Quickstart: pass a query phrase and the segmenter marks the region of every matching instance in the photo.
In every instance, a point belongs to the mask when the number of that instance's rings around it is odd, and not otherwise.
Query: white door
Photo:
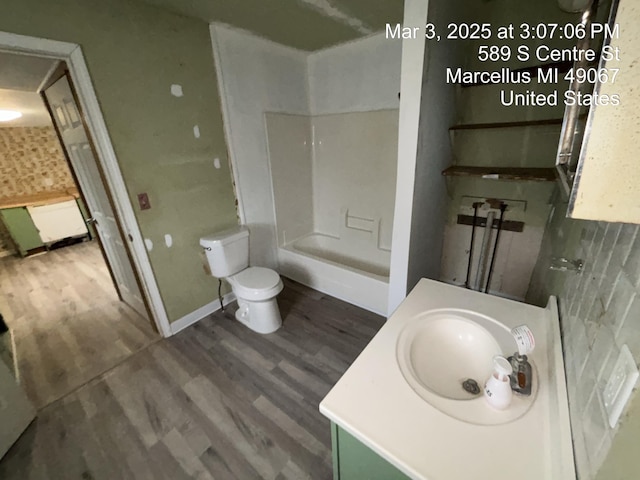
[[[0,358],[0,458],[4,455],[27,427],[35,417],[35,410],[23,391],[16,382],[9,369]]]
[[[59,133],[61,141],[71,163],[95,226],[118,290],[122,300],[143,316],[148,318],[138,283],[123,239],[118,226],[111,203],[104,186],[101,173],[96,160],[67,76],[63,76],[43,91]]]

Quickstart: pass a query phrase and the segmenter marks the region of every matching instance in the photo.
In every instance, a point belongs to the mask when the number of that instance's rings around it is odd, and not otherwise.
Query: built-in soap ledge
[[[378,220],[361,217],[347,215],[345,224],[347,228],[359,230],[372,233],[377,230]]]

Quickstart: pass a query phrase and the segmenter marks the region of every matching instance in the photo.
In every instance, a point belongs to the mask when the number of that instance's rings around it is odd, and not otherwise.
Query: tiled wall
[[[0,198],[63,190],[74,186],[73,179],[54,131],[52,127],[16,127],[12,128],[0,128]]]
[[[635,225],[565,219],[566,206],[557,201],[550,219],[528,296],[530,302],[543,305],[550,294],[558,296],[560,309],[575,455],[580,480],[593,479],[616,441],[616,436],[620,429],[629,428],[628,408],[615,429],[609,428],[605,413],[602,393],[622,346],[628,345],[636,361],[640,362],[640,240],[639,227]],[[582,273],[549,271],[552,256],[584,260]],[[627,408],[635,402],[640,402],[640,398],[632,397]],[[637,473],[615,478],[638,478]]]

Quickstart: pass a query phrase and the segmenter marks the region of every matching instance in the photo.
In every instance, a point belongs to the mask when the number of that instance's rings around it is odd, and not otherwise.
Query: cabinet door
[[[585,136],[582,145],[578,167],[567,214],[573,218],[614,222],[640,223],[640,197],[637,192],[640,181],[640,163],[638,159],[638,146],[640,142],[640,97],[638,93],[640,50],[640,36],[637,32],[637,27],[640,22],[640,10],[637,3],[631,0],[622,0],[613,3],[619,8],[611,14],[610,26],[618,25],[619,31],[605,46],[608,57],[603,54],[599,68],[601,75],[595,87],[601,103],[592,107],[588,116]],[[610,104],[604,105],[605,100]]]
[[[334,466],[334,480],[409,480],[409,478],[388,462],[347,432],[336,425],[332,423],[332,435]]]
[[[0,215],[19,251],[22,256],[26,256],[28,251],[43,246],[43,243],[40,237],[39,232],[32,221],[26,208],[21,207],[17,208],[13,208],[0,210]]]
[[[87,227],[75,200],[68,201],[45,205],[30,207],[26,207],[34,224],[38,230],[42,241],[48,244],[65,238],[81,236],[87,234]]]

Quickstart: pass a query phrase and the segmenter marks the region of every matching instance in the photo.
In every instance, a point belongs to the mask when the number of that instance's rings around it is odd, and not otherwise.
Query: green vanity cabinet
[[[332,444],[333,458],[334,480],[410,480],[407,476],[376,453],[337,425],[332,422]]]
[[[26,256],[29,251],[44,246],[38,231],[33,222],[28,212],[26,207],[18,207],[14,208],[0,209],[0,216],[18,249],[21,256]]]

